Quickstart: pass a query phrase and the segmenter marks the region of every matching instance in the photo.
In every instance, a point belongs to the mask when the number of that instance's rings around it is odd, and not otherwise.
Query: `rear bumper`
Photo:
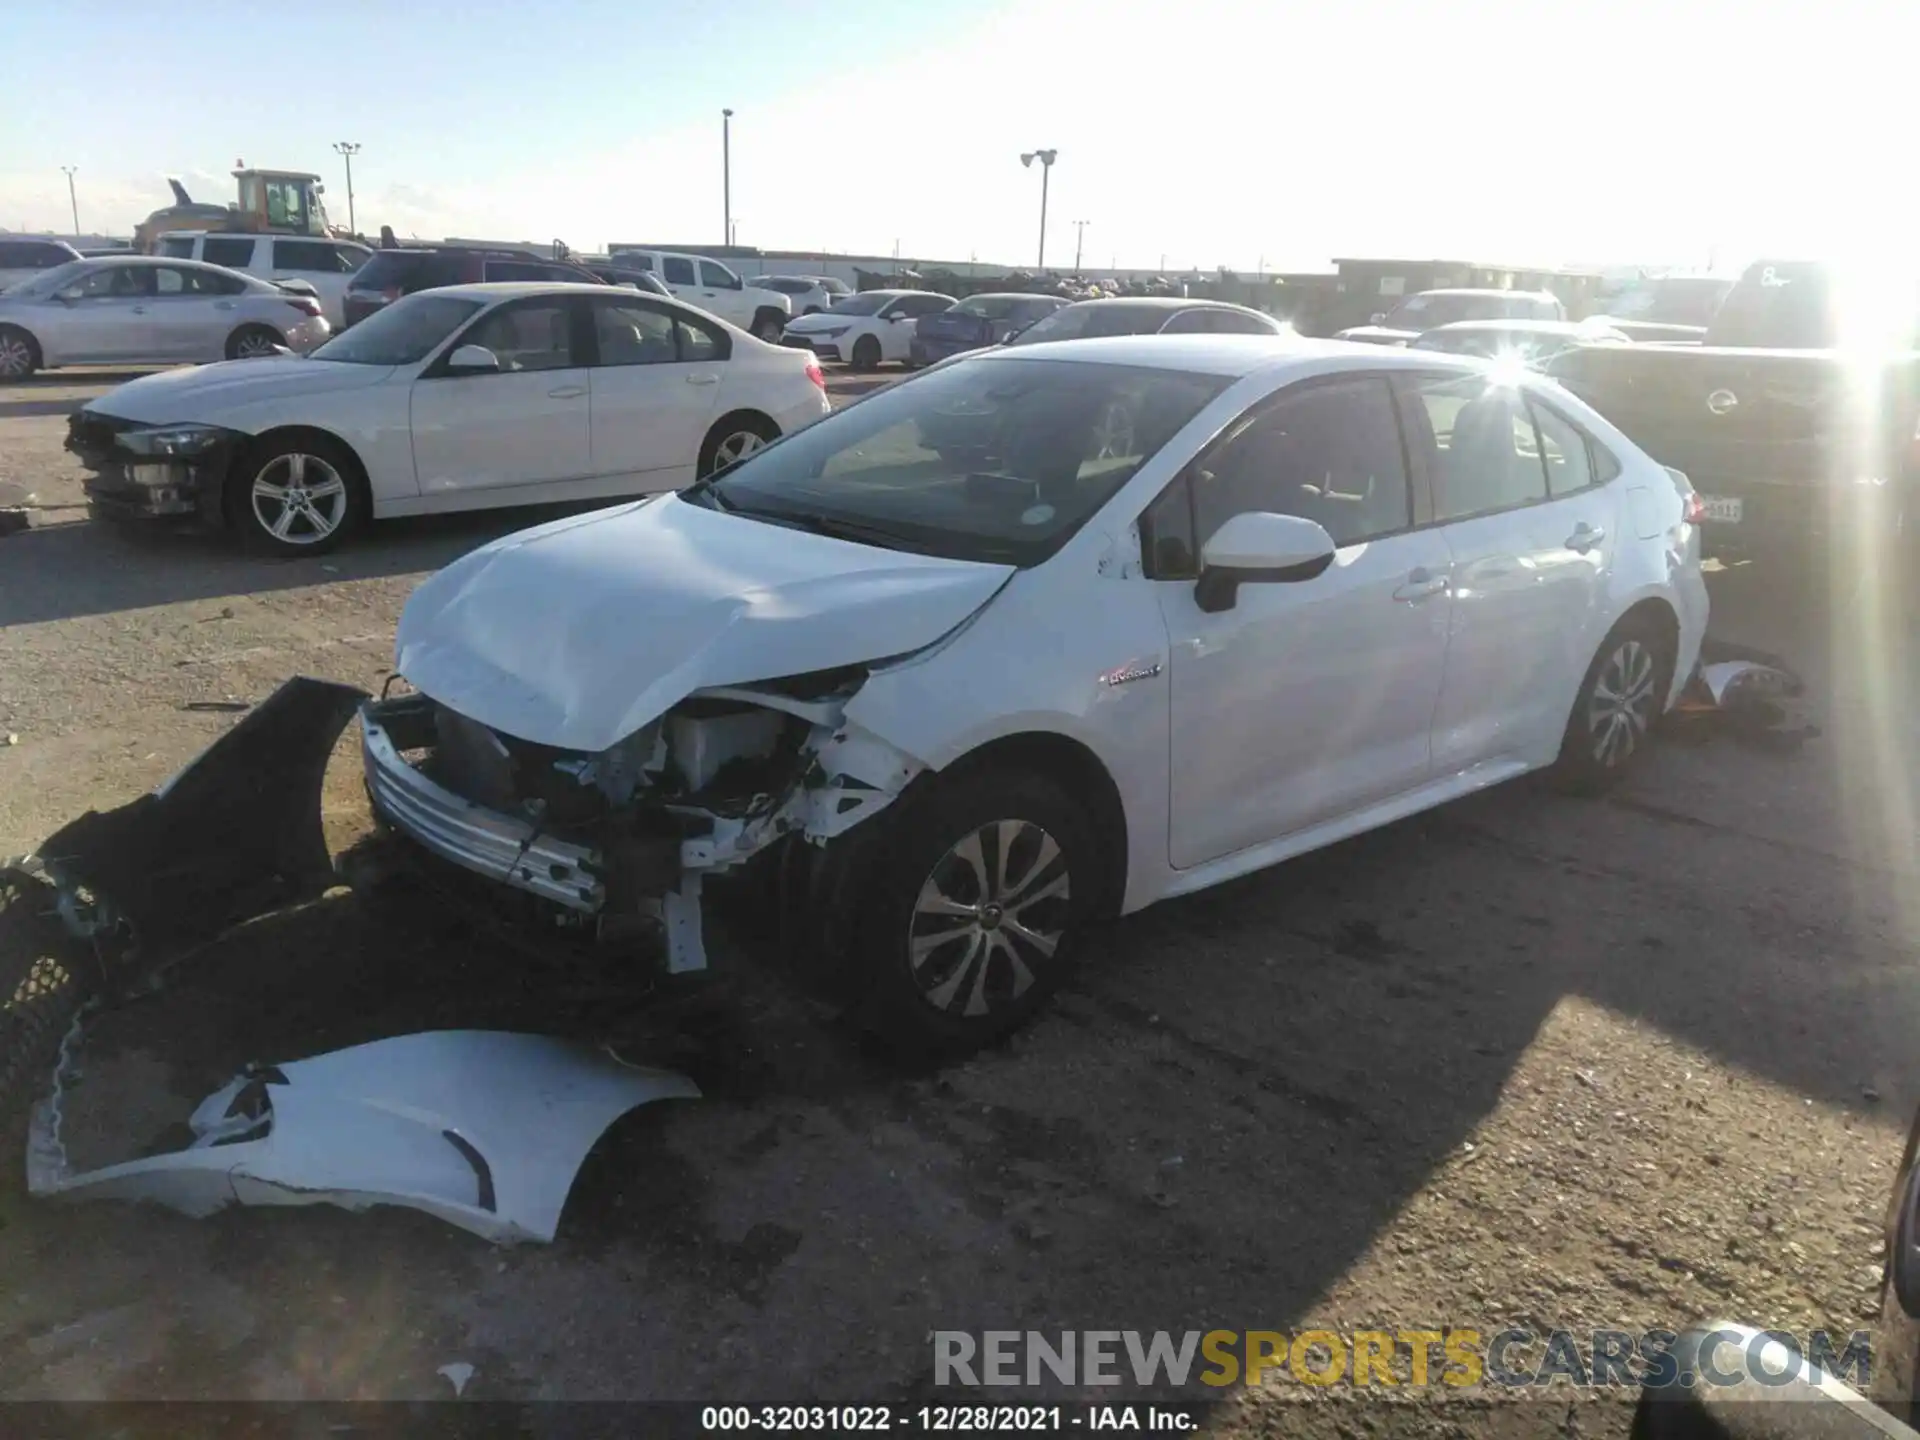
[[[1700,523],[1703,548],[1709,553],[1788,548],[1823,541],[1836,548],[1876,544],[1900,532],[1903,513],[1911,508],[1912,480],[1784,483],[1689,473],[1689,480],[1712,509],[1715,502],[1737,502],[1738,519],[1709,517]]]
[[[443,787],[408,762],[400,751],[432,743],[432,702],[424,696],[410,695],[389,700],[370,701],[360,709],[363,769],[372,806],[379,817],[430,852],[469,871],[583,914],[598,913],[605,901],[602,858],[596,849],[540,833],[528,820],[483,807]]]
[[[842,358],[838,340],[820,340],[804,335],[787,334],[782,337],[781,345],[791,348],[810,350],[818,359],[839,362]]]

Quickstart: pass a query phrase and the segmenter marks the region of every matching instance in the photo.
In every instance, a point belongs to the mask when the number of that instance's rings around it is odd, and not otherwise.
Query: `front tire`
[[[226,346],[226,357],[230,360],[265,358],[272,356],[278,347],[286,346],[286,338],[270,326],[255,324],[240,327],[230,336]]]
[[[776,312],[769,310],[763,310],[756,315],[750,331],[757,339],[769,344],[780,344],[785,326],[783,318]]]
[[[228,518],[250,547],[267,554],[290,557],[324,554],[334,549],[370,519],[370,494],[358,460],[340,443],[322,435],[288,435],[253,446],[238,458],[228,480],[226,504]]]
[[[25,380],[41,367],[42,355],[32,336],[25,331],[13,326],[0,326],[0,382]]]
[[[852,348],[850,362],[853,370],[865,372],[875,370],[882,361],[881,347],[877,339],[869,334],[859,338]]]
[[[1596,794],[1616,784],[1645,753],[1670,691],[1675,660],[1671,636],[1648,616],[1629,616],[1610,632],[1588,668],[1565,733],[1554,773],[1566,789],[1583,794]]]
[[[1061,983],[1099,890],[1099,848],[1085,811],[1053,781],[1023,770],[988,770],[932,781],[929,789],[903,799],[903,810],[887,819],[886,843],[870,848],[851,931],[862,1022],[899,1055],[961,1056],[999,1039],[1025,1023]]]

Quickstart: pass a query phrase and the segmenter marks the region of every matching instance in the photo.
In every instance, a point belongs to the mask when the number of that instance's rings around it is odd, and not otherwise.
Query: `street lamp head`
[[[734,112],[731,108],[723,108],[723,117],[730,118]]]
[[[1029,167],[1036,158],[1042,163],[1043,168],[1049,167],[1054,163],[1057,156],[1057,150],[1051,149],[1046,149],[1023,153],[1020,158],[1023,166]]]

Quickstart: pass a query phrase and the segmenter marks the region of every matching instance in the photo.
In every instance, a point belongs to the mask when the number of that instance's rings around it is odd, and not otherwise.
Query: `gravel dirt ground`
[[[1714,574],[1715,635],[1784,653],[1811,681],[1821,735],[1796,752],[1759,747],[1705,727],[1667,742],[1625,791],[1596,803],[1517,783],[1112,927],[1053,1010],[1003,1048],[937,1074],[893,1070],[793,991],[724,916],[712,945],[723,980],[691,1030],[664,1025],[609,978],[538,963],[444,908],[397,916],[340,892],[225,941],[161,992],[91,1022],[67,1126],[77,1163],[174,1146],[190,1107],[248,1060],[287,1060],[426,1026],[499,1025],[621,1038],[629,1053],[683,1066],[707,1098],[642,1109],[613,1128],[581,1173],[555,1245],[502,1251],[408,1211],[234,1210],[200,1221],[116,1205],[61,1207],[0,1198],[0,1398],[448,1398],[443,1364],[473,1365],[468,1399],[875,1400],[933,1396],[930,1330],[1677,1327],[1708,1314],[1798,1330],[1863,1326],[1878,1309],[1881,1214],[1920,1083],[1911,655],[1912,607],[1894,586],[1748,566]],[[0,390],[0,506],[32,497],[33,529],[0,540],[0,855],[22,851],[86,807],[117,805],[164,778],[233,721],[195,702],[260,699],[296,672],[379,686],[400,604],[420,577],[483,540],[541,518],[525,512],[391,524],[325,561],[254,561],[212,540],[89,524],[63,437],[66,412],[120,377],[87,374]],[[1427,1396],[1361,1412],[1351,1396],[1280,1382],[1214,1396],[1213,1425],[1246,1433],[1625,1434],[1625,1408],[1557,1388],[1527,1404]],[[348,735],[326,790],[329,838],[344,848],[368,825]]]

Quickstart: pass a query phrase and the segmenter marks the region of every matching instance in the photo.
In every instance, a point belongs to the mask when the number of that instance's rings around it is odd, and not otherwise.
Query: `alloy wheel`
[[[263,331],[256,330],[243,333],[235,342],[235,357],[241,359],[262,358],[271,356],[280,342]]]
[[[763,436],[753,431],[743,430],[728,435],[719,442],[714,451],[714,468],[719,469],[760,450],[768,443]]]
[[[1064,852],[1050,833],[1028,820],[996,820],[973,831],[949,849],[923,882],[908,923],[908,964],[924,1001],[935,1009],[955,1016],[980,1017],[1016,1001],[1035,983],[1035,971],[1054,959],[1070,914],[1070,877]]]
[[[250,499],[253,513],[261,528],[277,540],[294,545],[315,544],[332,536],[347,519],[349,500],[345,480],[336,468],[320,457],[296,452],[274,458],[258,471],[252,483]]]
[[[30,374],[33,368],[33,357],[31,347],[21,335],[0,335],[0,378],[22,378]]]
[[[1656,666],[1654,654],[1640,639],[1629,639],[1620,643],[1605,661],[1595,679],[1588,707],[1588,730],[1594,758],[1603,766],[1611,768],[1625,762],[1644,739],[1654,719]]]

